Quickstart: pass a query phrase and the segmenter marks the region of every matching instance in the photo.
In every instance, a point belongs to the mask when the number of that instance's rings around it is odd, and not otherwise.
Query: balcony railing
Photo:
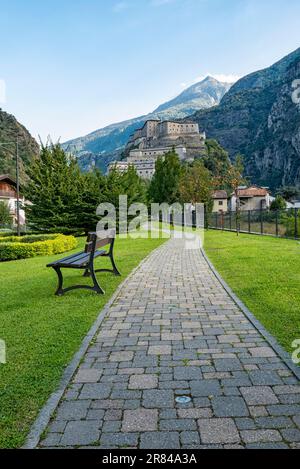
[[[12,191],[6,191],[0,190],[0,197],[16,198],[16,192]]]

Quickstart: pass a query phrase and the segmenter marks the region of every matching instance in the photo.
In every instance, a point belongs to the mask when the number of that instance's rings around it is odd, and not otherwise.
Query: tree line
[[[98,169],[88,172],[82,172],[79,167],[76,158],[64,151],[59,144],[49,144],[41,148],[40,158],[36,158],[30,166],[28,171],[29,181],[25,188],[26,199],[31,202],[26,207],[27,222],[33,230],[42,230],[68,233],[79,232],[86,232],[94,230],[99,218],[96,214],[96,209],[101,202],[112,203],[117,209],[120,195],[128,195],[128,206],[134,203],[143,203],[150,206],[151,202],[172,204],[176,202],[185,203],[205,203],[209,209],[212,205],[212,193],[215,188],[222,189],[232,192],[242,182],[242,169],[241,158],[237,157],[235,163],[231,162],[227,153],[215,140],[207,140],[206,145],[206,152],[204,156],[193,161],[182,163],[174,150],[157,159],[155,173],[151,181],[147,181],[139,177],[134,167],[130,165],[126,173],[113,170],[107,175],[103,175]]]
[[[128,195],[128,206],[134,203],[143,203],[150,206],[151,202],[172,204],[176,202],[185,203],[205,203],[208,211],[212,208],[212,194],[215,189],[224,189],[229,194],[237,191],[239,185],[244,184],[242,158],[239,154],[232,163],[228,154],[215,140],[206,140],[205,154],[191,162],[181,162],[174,150],[156,160],[155,174],[150,182],[140,178],[132,165],[124,173],[114,170],[105,176],[97,169],[85,173],[80,170],[76,158],[64,151],[59,144],[49,144],[42,146],[39,158],[35,158],[27,170],[28,182],[23,188],[23,192],[29,203],[26,207],[27,224],[35,231],[42,231],[73,233],[94,230],[99,218],[96,214],[96,209],[101,202],[111,203],[117,208],[120,195]],[[272,203],[271,210],[277,210],[287,208],[284,200],[291,200],[300,194],[300,190],[292,187],[279,189],[277,199]],[[0,225],[8,225],[13,223],[9,208],[4,202],[0,202]]]

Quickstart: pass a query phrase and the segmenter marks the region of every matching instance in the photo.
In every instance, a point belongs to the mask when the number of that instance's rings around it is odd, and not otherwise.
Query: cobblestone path
[[[48,427],[48,433],[40,443],[40,447],[74,447],[170,449],[187,448],[300,448],[300,388],[298,380],[233,301],[213,274],[199,250],[184,250],[183,241],[172,239],[155,251],[127,281],[108,313]],[[176,397],[187,396],[192,400],[185,404],[176,403]]]

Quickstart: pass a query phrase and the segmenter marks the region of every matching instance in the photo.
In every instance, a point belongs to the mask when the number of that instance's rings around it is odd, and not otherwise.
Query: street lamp
[[[16,187],[17,197],[17,235],[19,236],[21,235],[20,222],[20,194],[19,173],[19,143],[18,136],[16,140],[17,141],[4,142],[0,142],[0,146],[11,145],[15,145],[16,147],[16,181],[17,189]]]

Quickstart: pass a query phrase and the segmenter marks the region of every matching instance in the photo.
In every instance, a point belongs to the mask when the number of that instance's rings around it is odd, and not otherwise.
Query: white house
[[[240,206],[240,210],[244,211],[249,210],[262,210],[269,209],[271,202],[270,198],[270,194],[267,188],[266,188],[253,185],[249,187],[240,187],[237,192],[237,196],[235,193],[232,193],[230,201],[230,211],[236,211],[237,207],[237,198],[238,198]]]
[[[215,213],[216,212],[227,212],[228,208],[228,196],[226,191],[224,190],[215,190],[212,195],[213,203],[213,207],[212,211]]]
[[[13,223],[16,224],[17,222],[17,192],[16,190],[17,186],[16,181],[14,181],[8,174],[0,175],[0,201],[5,202],[8,206],[13,219]],[[24,197],[20,194],[20,224],[25,225],[26,220],[25,216],[25,212],[23,208],[25,203]]]

